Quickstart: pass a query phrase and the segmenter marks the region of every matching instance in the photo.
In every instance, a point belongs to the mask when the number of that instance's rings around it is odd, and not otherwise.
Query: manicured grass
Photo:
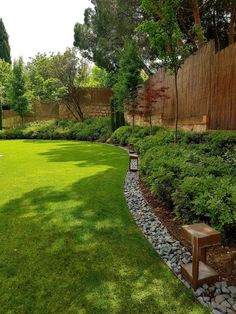
[[[163,263],[136,226],[127,208],[123,193],[123,186],[127,165],[127,154],[118,148],[100,144],[54,141],[0,141],[0,148],[0,188],[1,192],[0,205],[0,313],[7,313],[112,313],[209,313],[201,305],[195,302],[191,294],[173,275]]]

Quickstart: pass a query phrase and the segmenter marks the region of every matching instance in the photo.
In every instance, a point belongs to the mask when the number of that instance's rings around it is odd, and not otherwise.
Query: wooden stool
[[[129,154],[129,171],[135,172],[138,171],[139,163],[139,159],[137,154]]]
[[[131,154],[135,153],[134,146],[134,144],[133,143],[129,143],[128,148],[129,154]]]
[[[181,267],[181,272],[184,279],[190,283],[194,290],[201,286],[201,285],[205,283],[210,284],[215,283],[219,278],[218,274],[211,267],[206,264],[206,248],[213,246],[219,245],[221,242],[221,234],[209,226],[203,223],[198,223],[200,224],[186,225],[182,227],[182,233],[185,239],[192,243],[193,258],[193,262],[189,264],[183,265]]]

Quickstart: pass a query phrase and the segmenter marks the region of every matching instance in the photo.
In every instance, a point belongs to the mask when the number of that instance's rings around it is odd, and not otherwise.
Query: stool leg
[[[200,248],[199,251],[200,261],[201,261],[206,264],[207,257],[206,252],[207,254],[206,249],[207,248]]]
[[[198,242],[197,238],[194,238],[193,241],[193,254],[192,269],[193,287],[194,290],[197,289],[198,285],[199,269],[199,249]]]

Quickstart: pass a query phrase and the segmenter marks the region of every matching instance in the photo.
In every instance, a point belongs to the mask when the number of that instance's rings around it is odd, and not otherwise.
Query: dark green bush
[[[147,137],[143,140],[137,141],[136,146],[137,150],[141,153],[141,162],[140,169],[145,181],[149,186],[152,193],[161,201],[174,210],[175,213],[183,222],[192,223],[196,221],[203,221],[223,232],[226,237],[236,231],[236,169],[235,165],[236,157],[236,150],[231,147],[227,151],[227,160],[225,153],[215,154],[209,152],[214,142],[208,144],[207,139],[207,135],[204,135],[204,140],[199,141],[195,139],[191,144],[170,144],[171,140],[170,132],[161,131],[154,136]],[[186,138],[182,137],[182,143],[186,143]],[[201,141],[206,143],[200,145]],[[209,151],[206,151],[207,144]]]
[[[234,151],[236,144],[236,132],[230,131],[216,131],[208,134],[207,137],[206,145],[204,145],[203,149],[205,153],[212,155],[218,155],[223,156]]]
[[[111,137],[112,142],[115,144],[119,144],[123,146],[127,145],[128,143],[128,139],[132,134],[132,127],[128,126],[123,126],[114,131]]]
[[[123,126],[116,130],[112,135],[111,139],[114,144],[118,144],[124,146],[129,145],[127,144],[132,143],[134,144],[140,140],[145,138],[151,134],[152,133],[153,135],[157,133],[160,129],[161,131],[163,129],[158,126],[154,126],[151,131],[150,127],[143,127],[135,126],[134,129],[130,126]]]
[[[184,157],[186,161],[187,156],[184,156],[184,149],[181,147],[173,144],[165,145],[156,148],[152,148],[148,150],[141,160],[140,170],[144,176],[145,181],[147,182],[150,187],[152,193],[157,196],[160,201],[165,202],[168,206],[172,206],[172,194],[176,189],[179,178],[181,175],[185,166]]]
[[[0,132],[0,139],[18,139],[22,138],[29,139],[66,139],[73,140],[102,141],[106,141],[111,135],[111,129],[110,118],[103,118],[99,119],[90,119],[83,122],[69,121],[65,120],[61,121],[57,121],[53,120],[49,121],[43,121],[31,123],[22,129],[13,129],[5,130]]]
[[[24,138],[23,134],[22,129],[21,129],[15,128],[17,129],[5,130],[0,131],[0,139],[19,139]]]
[[[204,221],[215,227],[220,231],[225,232],[236,224],[236,184],[232,182],[232,178],[228,177],[215,178],[214,176],[207,176],[205,177],[185,177],[179,184],[176,190],[172,195],[176,215],[181,218],[187,223],[191,223],[195,221]]]
[[[173,133],[170,131],[165,130],[161,130],[152,136],[147,136],[144,141],[143,139],[137,141],[135,144],[135,149],[142,155],[143,155],[150,149],[154,147],[158,147],[164,144],[174,143],[173,142]]]
[[[186,144],[201,144],[206,142],[207,141],[208,133],[204,133],[190,132],[181,132],[180,141],[181,143]]]

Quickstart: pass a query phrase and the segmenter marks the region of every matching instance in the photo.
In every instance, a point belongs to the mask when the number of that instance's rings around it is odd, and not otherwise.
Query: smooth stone
[[[231,304],[229,303],[225,300],[225,301],[220,304],[226,308],[231,308]]]

